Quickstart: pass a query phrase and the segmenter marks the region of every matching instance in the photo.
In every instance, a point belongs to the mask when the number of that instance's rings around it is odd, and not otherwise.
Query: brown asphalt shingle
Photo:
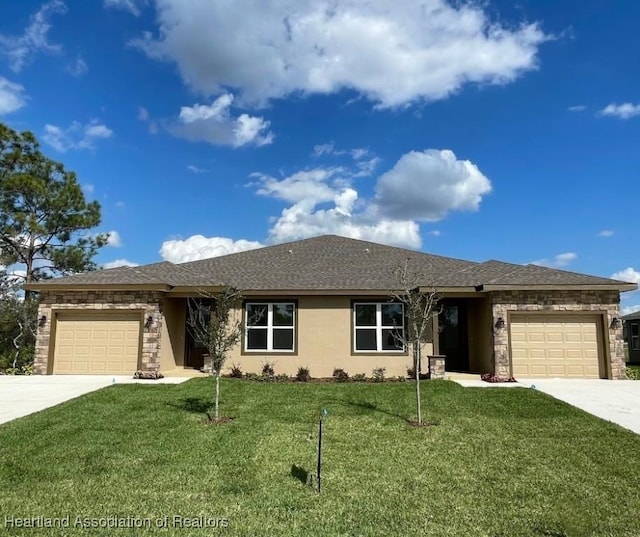
[[[39,283],[42,288],[79,284],[90,285],[121,284],[165,284],[171,286],[206,286],[229,285],[245,291],[347,290],[374,291],[390,290],[398,286],[394,271],[408,262],[410,271],[416,275],[420,285],[435,285],[441,287],[474,287],[482,285],[585,285],[622,283],[613,280],[531,265],[518,265],[494,261],[478,263],[450,258],[348,238],[328,235],[223,256],[180,264],[165,262],[137,267],[124,267],[90,272]]]

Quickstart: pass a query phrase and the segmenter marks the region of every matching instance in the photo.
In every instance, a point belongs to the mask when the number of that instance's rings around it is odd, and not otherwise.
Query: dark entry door
[[[439,325],[439,353],[446,356],[445,366],[447,371],[464,372],[469,372],[468,338],[467,315],[467,310],[465,301],[461,300],[444,300],[442,303],[442,312],[438,315]]]
[[[195,341],[188,328],[186,330],[187,334],[186,338],[185,366],[189,368],[200,369],[204,367],[204,354],[206,354],[206,348]]]

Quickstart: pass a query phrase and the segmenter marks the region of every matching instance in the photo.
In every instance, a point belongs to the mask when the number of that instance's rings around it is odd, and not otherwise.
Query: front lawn
[[[640,437],[535,391],[518,388],[468,389],[446,381],[423,382],[425,415],[440,425],[422,429],[409,426],[403,418],[413,416],[413,385],[409,383],[359,384],[276,384],[228,380],[222,382],[222,412],[235,418],[234,422],[216,427],[200,423],[212,394],[212,379],[195,379],[179,386],[116,385],[35,415],[0,426],[0,528],[11,517],[69,517],[71,528],[53,529],[12,528],[8,535],[121,535],[370,536],[448,535],[453,536],[620,536],[640,534]],[[317,416],[323,406],[330,410],[326,421],[322,496],[303,483],[305,472],[314,472]],[[131,525],[148,518],[151,526],[138,530],[73,527],[77,516],[98,524],[108,517],[123,517]],[[174,515],[202,521],[196,517],[226,518],[229,526],[194,530],[174,523]]]

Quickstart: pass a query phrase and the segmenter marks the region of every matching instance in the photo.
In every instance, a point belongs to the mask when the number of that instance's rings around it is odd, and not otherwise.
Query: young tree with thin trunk
[[[399,288],[391,293],[392,300],[403,304],[406,326],[405,330],[397,331],[395,337],[406,348],[411,348],[413,352],[414,362],[416,397],[417,425],[423,425],[420,386],[420,377],[422,365],[423,350],[432,331],[433,318],[439,313],[438,303],[439,295],[434,285],[420,285],[419,275],[411,271],[408,258],[403,265],[399,267],[393,272]]]
[[[241,311],[238,307],[242,300],[241,292],[232,287],[226,286],[218,293],[201,292],[199,297],[188,298],[187,326],[194,340],[207,349],[211,363],[212,369],[211,374],[215,376],[214,420],[219,421],[219,398],[221,373],[230,350],[241,341],[243,332],[242,328]]]

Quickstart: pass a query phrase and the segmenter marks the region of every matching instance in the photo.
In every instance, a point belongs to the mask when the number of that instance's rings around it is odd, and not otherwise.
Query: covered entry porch
[[[494,371],[493,358],[493,327],[491,307],[489,299],[485,296],[476,295],[461,295],[447,296],[440,300],[438,313],[434,319],[434,333],[433,342],[434,354],[446,356],[445,366],[446,372],[469,373],[479,374]]]

